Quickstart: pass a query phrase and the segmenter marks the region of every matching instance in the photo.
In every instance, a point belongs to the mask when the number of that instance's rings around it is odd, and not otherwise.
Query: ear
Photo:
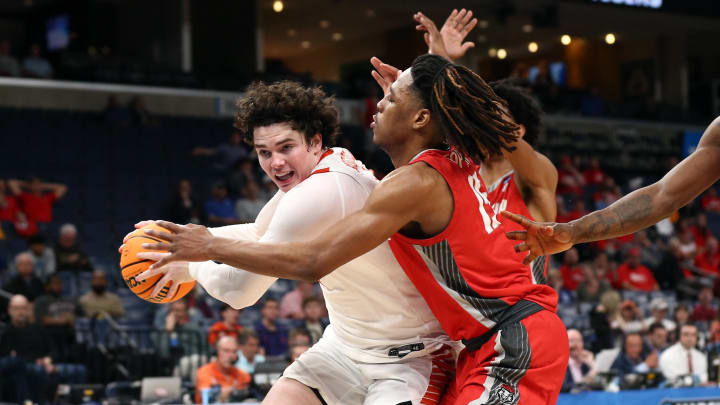
[[[423,108],[416,112],[413,121],[413,129],[418,130],[422,129],[426,127],[430,124],[431,120],[431,115],[429,109]]]
[[[316,133],[310,140],[310,142],[308,146],[308,150],[313,153],[315,154],[319,154],[323,147],[322,142],[322,136],[320,133]]]
[[[526,132],[526,127],[522,124],[517,123],[517,124],[519,127],[518,132],[517,130],[518,137],[519,139],[523,139]]]

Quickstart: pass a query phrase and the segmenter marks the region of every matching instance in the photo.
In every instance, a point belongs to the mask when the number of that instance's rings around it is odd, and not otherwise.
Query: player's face
[[[314,135],[309,146],[305,141],[305,137],[302,133],[292,129],[287,123],[279,123],[263,127],[259,127],[254,130],[254,143],[260,165],[265,172],[281,191],[286,192],[307,178],[319,161],[322,150],[322,143],[320,134]]]
[[[413,127],[414,120],[420,108],[420,101],[412,89],[412,81],[411,70],[409,69],[402,73],[390,88],[390,92],[384,96],[377,106],[377,111],[373,118],[374,122],[370,125],[374,132],[373,142],[380,147],[385,147],[397,144],[404,143]]]

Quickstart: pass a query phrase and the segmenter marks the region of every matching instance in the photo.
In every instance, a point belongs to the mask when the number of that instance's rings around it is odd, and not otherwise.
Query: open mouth
[[[280,181],[286,181],[292,177],[294,173],[294,171],[291,171],[287,173],[282,175],[275,175],[276,179]]]

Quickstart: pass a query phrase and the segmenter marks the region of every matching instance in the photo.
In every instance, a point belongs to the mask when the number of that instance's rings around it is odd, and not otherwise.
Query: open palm
[[[459,11],[455,9],[448,17],[440,30],[440,33],[443,39],[448,56],[453,60],[460,58],[471,48],[476,45],[472,42],[462,42],[477,24],[477,18],[472,18],[473,12],[463,9]]]

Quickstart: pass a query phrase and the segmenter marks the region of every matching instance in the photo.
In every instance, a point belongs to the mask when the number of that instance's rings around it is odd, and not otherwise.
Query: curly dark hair
[[[418,57],[413,61],[411,69],[413,80],[413,86],[418,93],[425,107],[429,108],[433,115],[439,117],[439,125],[443,133],[443,138],[446,143],[454,147],[477,163],[481,162],[489,155],[500,155],[503,149],[511,151],[516,147],[510,145],[517,139],[515,131],[520,127],[509,119],[502,109],[507,103],[495,94],[488,84],[478,75],[467,68],[454,64],[440,56],[427,54]]]
[[[528,89],[521,87],[511,79],[504,79],[489,83],[495,94],[504,99],[507,103],[509,111],[516,123],[521,124],[525,127],[525,134],[523,138],[531,146],[535,147],[544,127],[543,120],[543,112],[538,102]]]
[[[326,95],[324,91],[318,87],[304,87],[299,82],[281,81],[276,83],[268,84],[261,82],[254,82],[247,88],[244,96],[237,101],[238,112],[235,117],[234,125],[242,134],[244,141],[252,146],[254,128],[280,123],[288,123],[292,129],[304,133],[305,141],[309,146],[311,138],[320,132],[322,139],[323,148],[334,146],[336,138],[339,132],[339,121],[338,112],[334,106],[334,97]]]

